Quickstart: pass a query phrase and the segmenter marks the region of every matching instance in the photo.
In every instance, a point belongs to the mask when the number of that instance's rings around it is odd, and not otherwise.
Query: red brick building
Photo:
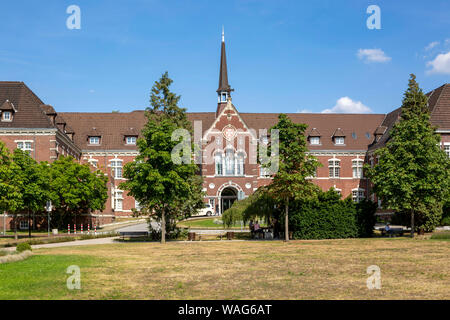
[[[109,197],[104,211],[93,216],[104,223],[112,220],[116,217],[130,215],[133,208],[139,208],[139,204],[118,187],[123,180],[123,165],[134,160],[138,153],[136,142],[146,121],[144,111],[135,111],[128,113],[56,113],[52,107],[45,104],[22,82],[0,82],[0,140],[4,141],[9,149],[20,148],[27,150],[37,160],[52,161],[60,155],[71,155],[80,160],[104,171],[109,176],[108,189]],[[268,130],[278,122],[278,113],[242,113],[231,101],[231,88],[228,81],[225,44],[222,40],[218,96],[218,102],[215,112],[187,113],[194,128],[194,140],[201,144],[202,156],[200,167],[204,180],[205,201],[222,212],[237,199],[251,195],[258,187],[271,183],[270,175],[256,163],[256,147],[258,143],[266,143],[264,130]],[[308,124],[307,137],[310,152],[318,158],[322,165],[311,179],[324,190],[335,188],[344,197],[351,195],[354,200],[371,197],[369,181],[362,174],[363,163],[373,163],[373,152],[389,140],[389,133],[401,112],[399,108],[388,114],[314,114],[295,113],[287,115],[295,122]],[[432,124],[438,126],[438,131],[442,136],[442,146],[450,156],[450,84],[446,84],[428,93]]]

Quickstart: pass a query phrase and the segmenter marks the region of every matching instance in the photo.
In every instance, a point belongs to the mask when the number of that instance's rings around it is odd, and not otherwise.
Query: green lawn
[[[92,267],[100,267],[102,260],[93,256],[73,255],[35,255],[23,261],[12,263],[0,264],[0,300],[35,299],[51,300],[64,298],[69,299],[77,299],[83,292],[83,286],[81,291],[75,290],[68,290],[66,284],[67,279],[70,275],[66,273],[67,268],[72,265],[78,265],[82,271],[87,270]]]
[[[116,244],[68,247],[34,250],[34,256],[21,262],[0,265],[0,299],[450,299],[450,248],[448,241],[401,238],[377,238],[373,239],[359,239],[310,241],[293,241],[286,243],[279,241],[266,241],[168,242],[165,246],[158,243],[120,243]],[[367,276],[366,268],[374,264],[381,268],[382,290],[368,290],[366,283]],[[72,265],[78,265],[81,269],[81,291],[68,290],[66,286],[68,275],[65,270]]]

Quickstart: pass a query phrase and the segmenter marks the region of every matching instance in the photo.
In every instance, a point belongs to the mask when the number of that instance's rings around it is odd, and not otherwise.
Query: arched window
[[[223,167],[223,154],[220,152],[215,155],[215,161],[216,175],[222,176],[224,174]]]
[[[235,174],[235,155],[233,151],[234,150],[228,149],[225,154],[225,175],[230,176],[234,176]]]
[[[244,171],[244,161],[245,157],[243,153],[241,152],[240,151],[237,155],[237,159],[236,160],[237,164],[236,166],[237,170],[236,171],[236,175],[241,176],[245,174]]]

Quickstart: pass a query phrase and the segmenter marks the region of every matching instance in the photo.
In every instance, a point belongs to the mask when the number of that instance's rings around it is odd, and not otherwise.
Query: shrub
[[[431,239],[438,240],[450,240],[450,232],[435,232],[437,233],[433,233],[433,236],[432,234]]]
[[[358,237],[371,237],[373,234],[374,228],[377,218],[375,214],[377,208],[377,204],[373,202],[368,200],[364,200],[356,204],[356,220],[358,231]]]
[[[294,239],[333,239],[344,238],[367,237],[372,236],[374,227],[376,220],[375,214],[376,208],[376,204],[367,200],[355,204],[350,197],[342,201],[339,196],[333,189],[326,192],[319,192],[317,199],[309,201],[295,201],[292,206],[289,222]]]
[[[17,245],[16,250],[17,252],[32,251],[31,245],[29,243],[23,242],[25,243],[21,243]]]
[[[289,225],[295,239],[325,239],[348,238],[353,238],[358,236],[358,229],[356,219],[356,209],[351,200],[340,200],[338,194],[332,190],[327,192],[321,192],[316,200],[308,201],[297,201],[292,204]]]

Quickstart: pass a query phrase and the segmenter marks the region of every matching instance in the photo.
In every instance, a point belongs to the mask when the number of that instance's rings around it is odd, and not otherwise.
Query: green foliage
[[[189,151],[193,150],[194,145],[189,141],[185,141],[182,137],[172,140],[172,136],[177,129],[184,129],[190,134],[191,126],[186,116],[185,109],[177,107],[180,97],[171,92],[169,88],[172,82],[166,72],[153,86],[150,99],[151,107],[147,109],[146,116],[148,120],[142,131],[142,138],[137,141],[139,154],[134,161],[125,165],[124,170],[124,177],[129,179],[120,185],[120,188],[127,190],[136,200],[150,212],[154,213],[163,225],[161,241],[165,243],[165,228],[167,223],[173,224],[181,217],[187,216],[203,206],[202,180],[197,175],[198,167],[192,162],[177,164],[172,160],[172,151],[181,144],[187,145]],[[191,160],[190,153],[186,156]],[[182,151],[180,156],[186,155]]]
[[[50,165],[50,197],[54,207],[52,219],[58,227],[62,227],[76,215],[89,212],[93,210],[104,210],[106,201],[108,197],[107,182],[107,177],[99,170],[92,172],[88,164],[81,165],[71,157],[61,157]]]
[[[376,151],[375,155],[379,157],[379,161],[374,168],[366,166],[367,175],[374,185],[374,191],[381,200],[384,206],[397,212],[409,212],[412,218],[419,217],[419,227],[425,227],[431,229],[439,222],[438,215],[450,187],[450,162],[444,151],[440,147],[440,135],[435,133],[435,129],[430,122],[430,116],[427,104],[427,99],[415,80],[415,76],[411,75],[408,88],[404,96],[400,121],[395,125],[390,133],[390,139],[385,147]],[[413,230],[417,229],[416,225]]]
[[[435,232],[431,237],[431,239],[436,240],[450,240],[450,232]]]
[[[286,114],[280,114],[278,118],[278,122],[275,126],[271,128],[272,136],[275,129],[278,131],[279,139],[279,151],[270,164],[262,165],[269,168],[273,161],[278,161],[278,172],[274,175],[272,183],[265,189],[269,197],[280,204],[284,205],[285,209],[284,213],[285,219],[286,241],[289,240],[288,234],[289,210],[289,202],[298,199],[309,199],[314,198],[319,189],[309,178],[313,176],[320,164],[316,158],[308,153],[307,143],[305,133],[307,126],[306,124],[297,124],[292,122]],[[269,145],[272,150],[276,142],[273,135]]]
[[[350,238],[358,237],[359,231],[357,223],[357,214],[356,207],[351,199],[341,200],[339,195],[335,191],[331,190],[326,192],[320,192],[317,199],[309,200],[299,200],[293,203],[290,218],[290,223],[293,233],[294,239],[327,239]]]
[[[0,209],[2,212],[7,210],[8,212],[15,213],[23,208],[24,204],[22,191],[24,186],[24,182],[20,173],[20,167],[13,162],[12,156],[9,152],[4,143],[0,141]]]
[[[23,242],[25,243],[21,243],[17,245],[16,250],[18,252],[28,251],[32,251],[31,245],[29,243]]]
[[[375,214],[377,209],[377,204],[369,200],[364,199],[364,200],[360,202],[355,204],[356,214],[356,223],[358,230],[358,237],[370,237],[373,235],[374,227],[376,222],[376,218]]]

